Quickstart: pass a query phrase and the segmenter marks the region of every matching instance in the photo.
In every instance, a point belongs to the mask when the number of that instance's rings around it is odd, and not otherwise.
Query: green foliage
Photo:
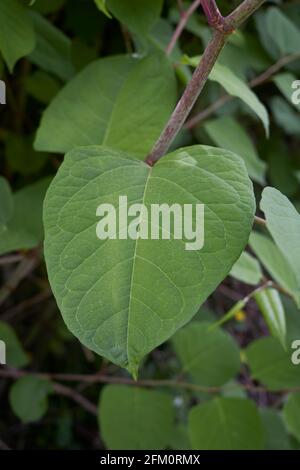
[[[182,366],[181,373],[189,373],[195,382],[207,386],[221,386],[237,375],[240,365],[239,349],[230,335],[218,328],[211,330],[209,328],[209,323],[203,322],[194,322],[177,332],[173,339],[174,347],[175,351],[179,358]]]
[[[0,254],[6,253],[15,250],[35,248],[43,239],[42,212],[42,206],[45,193],[50,181],[50,178],[45,178],[16,192],[13,197],[14,212],[1,234],[0,243]]]
[[[299,144],[300,8],[294,0],[265,2],[247,22],[226,37],[226,43],[187,121],[171,144],[169,153],[153,165],[152,151],[213,35],[202,8],[198,6],[181,32],[178,24],[193,1],[155,0],[0,0],[0,65],[1,103],[0,148],[0,355],[8,365],[0,364],[0,447],[18,449],[196,449],[300,449],[300,282],[300,161]],[[96,208],[102,203],[113,203],[120,215],[119,195],[127,195],[128,203],[161,204],[204,204],[204,246],[197,251],[185,250],[186,239],[175,239],[173,219],[168,228],[158,223],[159,239],[98,240],[95,230],[100,220]],[[231,1],[218,0],[218,6],[224,15],[232,11]],[[146,219],[146,213],[137,213],[136,226]],[[147,228],[154,228],[150,217]]]
[[[12,72],[15,64],[19,59],[32,51],[35,45],[35,36],[32,21],[27,13],[27,9],[17,0],[1,0],[0,7],[0,50],[11,72]]]
[[[285,404],[283,409],[284,417],[289,432],[293,435],[300,441],[300,393],[297,393],[289,395],[288,399]]]
[[[255,181],[264,185],[265,179],[266,164],[259,159],[257,152],[251,140],[240,124],[232,118],[227,116],[224,116],[206,123],[204,127],[209,136],[215,144],[223,148],[225,148],[243,157],[250,177]],[[238,134],[238,140],[236,137]]]
[[[286,324],[284,308],[281,301],[280,296],[277,290],[269,288],[260,291],[255,294],[255,299],[260,309],[273,336],[278,338],[282,345],[285,350],[286,348]]]
[[[105,387],[102,392],[99,404],[99,420],[103,438],[107,446],[111,449],[129,449],[140,450],[162,449],[166,447],[171,441],[175,415],[171,396],[161,392],[134,387],[129,387],[117,385],[111,385]]]
[[[267,187],[264,190],[262,194],[261,207],[265,214],[267,223],[267,227],[280,250],[289,263],[291,269],[295,275],[298,287],[300,284],[300,245],[299,241],[300,225],[300,215],[290,201],[276,189]],[[300,301],[298,297],[298,304]]]
[[[237,398],[216,398],[192,408],[189,414],[189,430],[193,449],[212,450],[258,450],[263,448],[263,430],[261,421],[255,405],[249,400]]]
[[[11,407],[18,418],[24,423],[36,421],[42,418],[46,412],[48,407],[48,396],[52,389],[52,386],[50,382],[44,379],[28,375],[17,380],[11,387],[9,397]]]
[[[175,98],[175,79],[171,66],[162,54],[157,53],[140,60],[126,56],[117,56],[98,60],[79,73],[56,97],[45,112],[37,136],[35,146],[38,150],[47,151],[66,152],[77,146],[96,144],[102,144],[128,152],[133,155],[142,158],[149,152],[163,125],[174,106]],[[146,85],[141,88],[141,83]]]
[[[5,342],[6,348],[6,363],[11,367],[21,367],[25,366],[29,363],[29,359],[28,355],[24,350],[15,332],[12,327],[8,324],[0,320],[0,340]]]
[[[278,390],[300,386],[300,377],[298,369],[291,361],[291,352],[284,350],[282,346],[277,339],[269,337],[265,338],[262,338],[251,343],[246,350],[247,361],[249,365],[252,377],[259,381],[271,390]]]
[[[259,262],[252,256],[248,253],[244,251],[236,262],[233,266],[230,272],[231,276],[247,284],[252,285],[257,285],[260,281],[262,277],[262,273]]]
[[[67,155],[47,194],[44,209],[45,235],[45,254],[51,286],[68,327],[85,345],[119,365],[128,368],[135,376],[142,357],[167,339],[196,313],[199,306],[224,278],[244,247],[250,232],[254,210],[252,187],[241,159],[228,151],[207,147],[196,146],[177,151],[163,158],[152,168],[128,156],[104,147],[88,147],[75,150]],[[161,239],[113,240],[99,240],[95,235],[96,223],[95,216],[98,205],[103,202],[112,204],[117,208],[119,197],[126,191],[128,202],[144,202],[150,214],[150,203],[186,204],[195,202],[204,203],[207,215],[206,230],[211,234],[202,250],[186,250],[185,241],[171,237],[167,244]],[[94,204],[86,205],[86,200],[94,200]],[[116,298],[115,292],[122,292],[122,297]],[[241,227],[238,234],[235,229],[237,224]],[[150,234],[151,220],[150,216],[148,230]],[[74,210],[78,216],[74,220]],[[208,190],[213,186],[214,192]]]

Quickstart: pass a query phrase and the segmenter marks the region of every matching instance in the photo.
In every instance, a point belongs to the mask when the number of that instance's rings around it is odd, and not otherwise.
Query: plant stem
[[[216,30],[203,55],[200,62],[193,75],[184,92],[160,137],[149,155],[145,161],[151,166],[163,156],[167,151],[169,147],[182,127],[186,119],[193,107],[203,88],[214,65],[220,52],[225,44],[225,35],[219,31]]]
[[[246,0],[232,13],[224,19],[221,15],[214,0],[202,0],[202,5],[209,22],[214,27],[214,33],[203,54],[201,60],[183,94],[169,120],[152,150],[145,160],[152,167],[167,151],[185,122],[201,92],[218,57],[226,41],[228,35],[254,12],[266,0]]]
[[[254,88],[265,83],[265,82],[269,80],[279,71],[285,66],[290,63],[299,59],[300,58],[300,54],[290,54],[282,57],[275,63],[262,73],[248,82],[248,86],[251,88]],[[235,98],[233,95],[225,94],[205,109],[192,117],[186,122],[184,127],[187,129],[191,129],[204,120],[210,117],[213,113],[219,109],[227,103]]]

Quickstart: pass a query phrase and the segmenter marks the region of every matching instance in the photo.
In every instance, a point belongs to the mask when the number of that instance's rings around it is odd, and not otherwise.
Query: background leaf
[[[48,404],[48,395],[52,389],[52,385],[48,380],[28,375],[17,380],[11,387],[9,397],[10,404],[15,414],[20,418],[23,423],[37,421],[43,417],[47,410]]]
[[[129,387],[118,385],[109,385],[103,389],[99,405],[99,424],[104,441],[109,449],[140,450],[164,449],[171,439],[175,415],[171,396],[161,392],[134,387]]]
[[[234,377],[239,372],[240,364],[239,349],[230,335],[219,328],[209,330],[209,323],[203,322],[193,322],[175,334],[173,341],[175,351],[179,358],[182,366],[181,373],[189,373],[196,382],[205,386],[219,386],[224,384]]]
[[[191,440],[193,449],[210,450],[258,450],[263,448],[263,430],[259,415],[255,405],[252,401],[244,399],[234,398],[216,398],[192,408],[189,415],[189,427]]]

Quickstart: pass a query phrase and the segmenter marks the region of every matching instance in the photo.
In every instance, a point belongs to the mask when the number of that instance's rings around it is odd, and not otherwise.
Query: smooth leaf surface
[[[230,272],[231,276],[245,283],[252,285],[257,285],[260,281],[262,277],[262,273],[259,262],[255,258],[245,251],[244,251],[236,262],[233,266]]]
[[[48,380],[33,376],[28,375],[16,380],[16,381],[12,386],[10,390],[9,397],[10,404],[15,414],[20,418],[23,423],[33,422],[39,420],[46,413],[48,405],[48,396],[52,389],[51,383]]]
[[[294,54],[299,53],[300,31],[290,19],[283,13],[279,9],[274,7],[275,8],[269,8],[266,15],[266,24],[268,33],[276,45],[281,55]]]
[[[300,442],[300,393],[295,393],[289,395],[288,399],[284,405],[283,413],[285,422],[290,433],[296,437]]]
[[[35,35],[31,19],[26,8],[17,0],[1,0],[0,5],[0,50],[11,72],[13,69],[16,62],[22,57],[30,53],[33,49],[35,45]]]
[[[284,348],[286,348],[286,325],[285,312],[278,291],[272,288],[268,288],[256,293],[254,297],[256,301],[273,336],[278,338]]]
[[[291,358],[291,350],[285,351],[279,341],[272,337],[266,337],[255,341],[249,345],[245,352],[250,369],[252,377],[259,381],[271,390],[280,390],[300,386],[300,381],[299,366],[293,365]]]
[[[52,73],[63,81],[67,81],[74,75],[75,71],[71,59],[71,40],[57,28],[51,24],[52,23],[38,13],[31,11],[31,17],[33,21],[36,37],[36,46],[32,53],[30,54],[29,59],[43,70]]]
[[[14,212],[5,229],[1,234],[0,241],[0,254],[7,253],[11,251],[22,249],[28,249],[36,247],[43,239],[42,211],[43,200],[51,178],[45,178],[16,192],[13,197],[14,203]]]
[[[299,301],[299,288],[296,277],[288,261],[279,249],[271,239],[257,232],[252,232],[249,239],[251,248],[275,281],[279,283],[285,290],[293,296],[296,302]]]
[[[260,414],[263,425],[265,437],[265,450],[290,450],[289,437],[282,418],[280,413],[274,410],[266,408],[263,408],[260,412]]]
[[[292,103],[299,111],[299,104],[294,103],[292,99],[292,95],[294,90],[291,85],[297,80],[296,76],[292,74],[287,72],[282,72],[284,73],[277,74],[273,79],[276,85],[283,95],[291,105]]]
[[[260,206],[265,214],[267,227],[277,245],[289,263],[296,277],[297,281],[298,289],[300,288],[300,215],[288,198],[274,188],[268,187],[263,190]]]
[[[251,400],[236,398],[215,398],[192,408],[189,415],[189,427],[191,440],[193,449],[210,450],[259,450],[263,448],[263,430],[260,418],[255,404]]]
[[[146,0],[107,0],[107,6],[109,10],[120,22],[124,24],[133,32],[142,36],[146,35],[159,17],[162,10],[163,0]]]
[[[111,18],[111,16],[106,6],[106,0],[94,0],[95,2],[95,3],[101,12],[102,11],[107,17]]]
[[[173,109],[176,97],[176,86],[174,73],[170,64],[162,53],[158,53],[142,59],[138,59],[127,56],[117,56],[101,59],[89,65],[72,80],[55,98],[45,112],[36,138],[35,147],[43,151],[66,152],[78,146],[94,144],[101,144],[111,146],[144,158],[150,150]]]
[[[227,333],[219,328],[214,329],[210,331],[208,329],[210,324],[205,322],[193,322],[179,331],[173,338],[174,349],[180,360],[182,367],[181,373],[189,373],[197,383],[206,386],[220,386],[224,384],[234,377],[239,372],[240,364],[239,349],[231,336]]]
[[[269,118],[268,113],[264,105],[259,100],[255,94],[243,80],[236,75],[227,67],[217,62],[214,66],[209,76],[209,80],[219,83],[227,92],[227,93],[240,99],[250,107],[255,114],[259,117],[263,124],[267,135],[269,134]],[[197,66],[199,62],[199,57],[185,59],[190,65]]]
[[[215,144],[223,148],[225,148],[241,156],[244,160],[250,177],[255,181],[261,184],[265,184],[265,179],[266,165],[263,161],[259,159],[257,152],[249,136],[241,125],[231,117],[227,116],[224,116],[207,122],[204,127],[209,136]]]
[[[167,445],[171,441],[175,415],[171,396],[166,393],[134,387],[130,387],[118,385],[109,385],[104,388],[101,394],[99,405],[99,423],[102,436],[106,445],[110,449],[136,450],[155,449],[164,449]]]
[[[44,206],[45,250],[49,279],[60,310],[69,329],[88,347],[135,374],[142,357],[171,336],[195,314],[203,302],[228,273],[247,242],[252,225],[255,207],[252,186],[241,158],[227,151],[210,147],[197,146],[180,149],[160,160],[153,168],[122,153],[103,147],[93,146],[74,150],[67,155],[47,193]],[[160,240],[143,239],[133,240],[99,240],[96,235],[97,218],[96,210],[100,203],[111,203],[118,211],[119,195],[127,195],[129,205],[142,202],[150,213],[150,204],[205,204],[204,247],[200,250],[187,250],[183,240],[173,238],[174,233],[171,227],[170,240],[162,240],[160,227]],[[148,227],[151,234],[151,216]]]

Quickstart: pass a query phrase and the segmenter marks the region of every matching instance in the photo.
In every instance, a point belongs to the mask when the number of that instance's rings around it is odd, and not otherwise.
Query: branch
[[[222,387],[209,387],[179,380],[171,380],[167,379],[157,380],[152,379],[138,380],[137,381],[129,378],[112,376],[100,374],[85,375],[83,374],[63,374],[35,373],[9,368],[0,369],[0,377],[14,379],[28,375],[33,375],[42,378],[71,382],[79,382],[93,384],[99,383],[106,384],[118,384],[136,387],[157,388],[163,387],[170,388],[176,388],[188,390],[195,393],[199,392],[214,393],[219,393],[222,389]],[[263,386],[252,384],[237,383],[232,385],[230,388],[232,390],[241,388],[248,391],[267,392],[267,388]],[[88,408],[82,404],[82,395],[78,401],[78,393],[73,391],[71,388],[65,394],[61,387],[57,388],[57,385],[61,385],[56,383],[55,385],[57,393],[60,393],[71,398],[79,403],[86,409]],[[278,393],[286,393],[300,391],[300,387],[295,387],[278,391]],[[92,406],[89,411],[93,413],[96,411],[96,407],[89,402]]]
[[[291,54],[282,57],[274,64],[262,73],[250,81],[249,80],[248,87],[253,88],[263,84],[269,80],[279,71],[288,64],[300,58],[300,54]],[[204,110],[200,112],[187,121],[184,127],[187,129],[191,129],[204,120],[208,118],[216,111],[227,103],[235,98],[235,96],[227,94],[226,93]]]
[[[175,46],[185,27],[189,19],[196,9],[200,6],[201,2],[201,0],[195,0],[190,6],[187,10],[182,12],[180,20],[168,45],[166,49],[166,54],[169,55],[171,54]]]
[[[152,166],[166,153],[186,120],[205,85],[208,79],[210,73],[226,41],[228,35],[254,12],[265,0],[245,0],[232,14],[225,18],[222,17],[218,10],[214,0],[202,0],[202,5],[208,17],[208,21],[213,25],[214,33],[203,54],[201,60],[183,94],[157,142],[155,144],[152,150],[146,159],[146,163]]]

